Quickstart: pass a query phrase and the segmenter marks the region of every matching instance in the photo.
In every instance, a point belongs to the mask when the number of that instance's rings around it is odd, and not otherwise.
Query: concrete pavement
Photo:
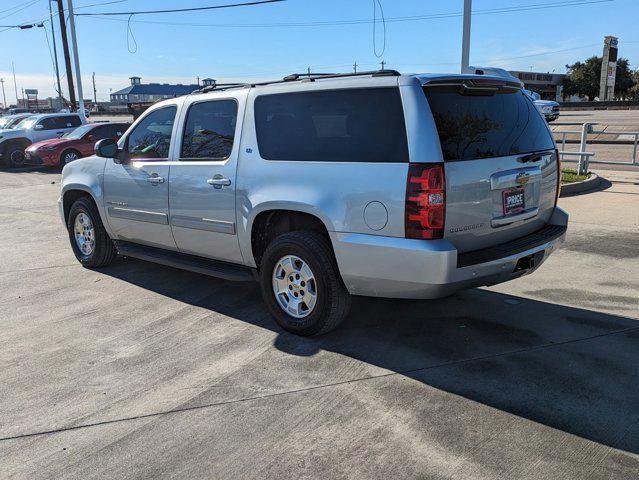
[[[439,301],[407,301],[355,298],[351,315],[341,328],[319,339],[300,339],[277,328],[262,305],[256,285],[229,282],[129,259],[97,272],[77,265],[56,212],[59,174],[33,171],[16,173],[0,172],[0,329],[0,478],[438,478],[625,479],[639,477],[639,242],[639,179],[628,171],[597,193],[561,199],[560,204],[572,214],[568,242],[536,273],[501,286],[467,291]]]

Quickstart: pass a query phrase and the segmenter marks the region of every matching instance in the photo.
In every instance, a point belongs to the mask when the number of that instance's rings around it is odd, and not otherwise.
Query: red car
[[[62,137],[38,142],[31,145],[25,150],[25,163],[31,165],[54,166],[62,166],[79,158],[94,154],[94,147],[96,142],[105,138],[119,139],[129,126],[129,123],[90,123],[79,127]]]

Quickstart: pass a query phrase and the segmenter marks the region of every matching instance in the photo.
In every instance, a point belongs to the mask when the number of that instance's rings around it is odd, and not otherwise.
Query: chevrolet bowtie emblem
[[[530,175],[529,175],[525,173],[519,173],[516,178],[516,182],[521,185],[524,185],[529,181]]]

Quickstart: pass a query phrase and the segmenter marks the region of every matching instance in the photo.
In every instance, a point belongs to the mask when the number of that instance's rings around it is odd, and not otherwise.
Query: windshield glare
[[[89,125],[85,125],[77,128],[74,130],[64,135],[63,138],[72,139],[79,139],[85,134],[89,132],[93,127]]]
[[[32,127],[37,121],[37,118],[36,118],[29,117],[19,122],[15,127],[15,129],[28,129]]]

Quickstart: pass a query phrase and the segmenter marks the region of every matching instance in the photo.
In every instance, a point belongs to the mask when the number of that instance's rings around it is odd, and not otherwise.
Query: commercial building
[[[188,94],[202,87],[196,84],[185,85],[181,84],[154,83],[144,84],[141,83],[141,77],[130,77],[131,85],[125,88],[110,94],[110,99],[113,104],[125,104],[149,102],[154,102],[160,100]]]
[[[562,84],[565,74],[546,73],[527,71],[510,71],[511,74],[516,77],[524,83],[525,88],[540,94],[542,99],[549,100],[561,101],[562,91]]]

